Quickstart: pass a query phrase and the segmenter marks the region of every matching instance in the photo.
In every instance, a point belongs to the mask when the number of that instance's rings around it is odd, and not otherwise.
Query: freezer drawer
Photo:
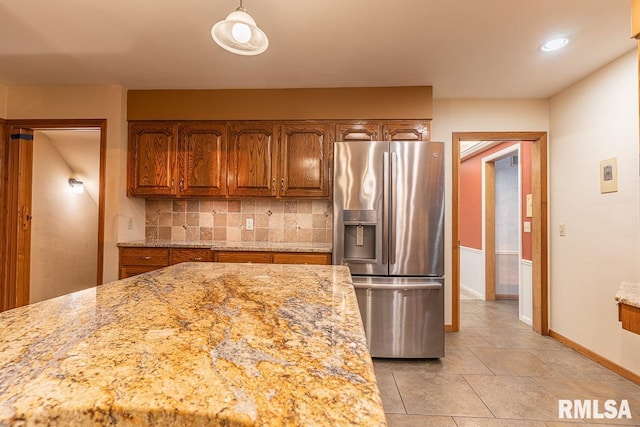
[[[431,280],[427,279],[408,281],[404,283],[393,283],[390,277],[385,284],[379,279],[363,283],[354,278],[354,284],[371,356],[385,358],[439,358],[444,356],[444,293],[442,279]]]

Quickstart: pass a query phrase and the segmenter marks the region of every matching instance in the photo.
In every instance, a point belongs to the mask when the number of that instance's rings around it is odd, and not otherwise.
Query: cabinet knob
[[[204,259],[200,257],[196,257],[192,260],[195,261],[201,261]]]
[[[150,256],[142,256],[144,257],[140,257],[140,259],[145,260],[150,260],[153,258]]]
[[[281,192],[284,192],[285,186],[285,180],[283,177],[281,180]]]
[[[180,184],[180,191],[183,192],[184,192],[184,178],[181,178],[180,181],[179,186]]]

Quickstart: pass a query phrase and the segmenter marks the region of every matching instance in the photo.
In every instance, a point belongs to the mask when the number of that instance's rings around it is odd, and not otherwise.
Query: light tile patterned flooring
[[[408,360],[374,359],[374,366],[389,427],[450,426],[469,427],[473,426],[526,427],[577,425],[640,425],[640,387],[552,339],[535,334],[528,326],[517,319],[518,301],[496,301],[462,300],[461,305],[461,332],[447,333],[445,357],[439,360]],[[628,400],[632,419],[609,420],[583,419],[574,420],[558,419],[558,399],[599,399],[602,414],[604,400]]]

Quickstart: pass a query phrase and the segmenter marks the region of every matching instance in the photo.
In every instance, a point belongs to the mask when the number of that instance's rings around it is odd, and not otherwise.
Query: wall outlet
[[[254,228],[254,219],[252,218],[247,218],[246,220],[246,224],[245,226],[246,230],[253,230]]]
[[[127,228],[130,230],[132,230],[134,225],[134,218],[130,216],[128,219]]]

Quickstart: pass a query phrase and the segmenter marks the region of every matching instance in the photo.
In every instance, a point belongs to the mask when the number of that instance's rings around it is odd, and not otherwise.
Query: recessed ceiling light
[[[553,51],[558,50],[564,47],[569,43],[569,39],[567,38],[555,38],[557,39],[552,39],[544,43],[539,47],[541,51],[545,52],[549,52]]]

